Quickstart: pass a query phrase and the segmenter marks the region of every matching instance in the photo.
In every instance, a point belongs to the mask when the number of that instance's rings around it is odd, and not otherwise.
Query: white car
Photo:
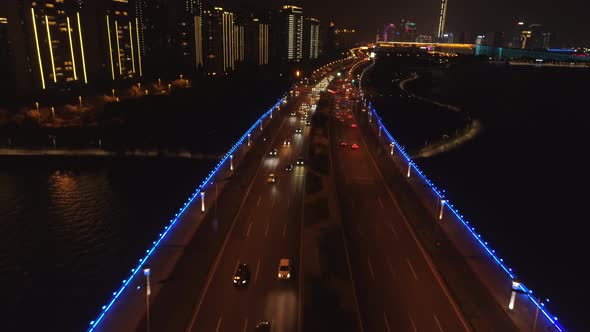
[[[291,279],[293,275],[292,266],[292,260],[287,258],[282,258],[279,263],[278,270],[278,279],[283,280],[287,280]]]

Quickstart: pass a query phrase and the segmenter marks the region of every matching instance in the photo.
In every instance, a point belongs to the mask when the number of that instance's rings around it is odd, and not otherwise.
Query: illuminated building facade
[[[205,69],[209,75],[226,74],[236,69],[237,63],[243,61],[244,57],[244,27],[236,24],[234,14],[219,7],[214,7],[211,9],[204,9],[203,14],[202,31],[204,62]]]
[[[439,24],[437,36],[439,39],[443,38],[445,27],[446,22],[447,0],[441,0],[441,7],[439,19]]]
[[[357,33],[355,29],[339,28],[334,31],[335,35],[336,45],[336,49],[340,50],[344,50],[352,48],[356,45],[358,37]]]
[[[395,35],[396,33],[396,28],[395,24],[391,23],[388,23],[384,25],[384,26],[382,34],[382,40],[380,41],[387,42],[391,42],[396,41]]]
[[[415,42],[417,37],[416,26],[416,24],[412,21],[406,20],[402,20],[399,31],[400,33],[400,40],[398,41],[409,42]]]
[[[33,75],[32,81],[35,87],[43,90],[56,88],[60,89],[76,83],[88,83],[88,77],[86,68],[84,27],[82,19],[78,10],[81,3],[75,2],[67,2],[63,0],[44,0],[40,1],[23,1],[19,3],[20,15],[24,28],[24,35],[29,45],[26,46],[28,62],[27,66]]]
[[[303,58],[303,11],[301,7],[290,5],[286,5],[281,8],[281,38],[282,48],[281,55],[284,60],[295,62],[300,62]]]
[[[111,0],[106,3],[107,4],[105,19],[108,49],[108,58],[111,80],[122,79],[129,79],[143,76],[141,47],[140,46],[140,29],[137,29],[139,20],[131,14],[130,7],[128,0]]]
[[[304,58],[309,60],[313,60],[319,58],[319,25],[320,23],[318,19],[308,17],[304,19],[304,37],[303,41],[304,47]]]

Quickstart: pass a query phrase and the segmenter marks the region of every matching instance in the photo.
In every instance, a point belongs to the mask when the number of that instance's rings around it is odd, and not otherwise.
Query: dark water
[[[111,297],[112,293],[154,239],[157,233],[198,185],[211,167],[212,162],[156,159],[77,159],[43,160],[34,158],[3,160],[0,175],[0,235],[0,281],[2,296],[0,315],[4,331],[82,331]]]
[[[483,130],[480,136],[457,150],[416,162],[438,186],[446,189],[447,196],[468,220],[477,227],[484,237],[522,281],[540,297],[551,300],[546,306],[569,331],[588,331],[585,320],[586,302],[590,294],[586,269],[590,250],[588,246],[588,195],[590,163],[587,156],[587,136],[590,131],[590,114],[587,110],[588,90],[584,82],[590,82],[590,71],[576,69],[556,68],[512,67],[478,64],[455,66],[448,70],[432,70],[425,79],[410,86],[422,95],[460,106],[482,121]],[[442,133],[452,133],[463,122],[457,116],[419,103],[409,103],[394,97],[378,98],[376,107],[384,116],[393,134],[410,148],[420,147],[426,139],[440,137]],[[380,71],[378,76],[391,77],[391,72]]]

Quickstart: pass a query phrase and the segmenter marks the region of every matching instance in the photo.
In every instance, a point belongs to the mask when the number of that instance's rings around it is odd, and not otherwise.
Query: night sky
[[[590,32],[587,21],[590,16],[590,0],[449,0],[446,31],[482,33],[497,31],[510,33],[518,20],[542,24],[552,33],[552,47],[590,45]],[[437,31],[440,0],[363,0],[359,1],[345,0],[295,0],[290,2],[304,8],[305,15],[314,16],[324,22],[332,20],[339,26],[344,25],[360,30],[363,39],[372,41],[378,28],[385,22],[397,23],[403,18],[413,20],[417,23],[418,33],[425,34]],[[277,8],[285,2],[276,0],[255,0],[260,5]],[[249,0],[215,0],[221,5],[232,6]]]
[[[586,0],[449,0],[446,31],[482,33],[497,31],[502,31],[510,34],[515,24],[519,20],[542,24],[552,33],[551,47],[590,45],[590,33],[587,21],[590,14],[590,1]],[[339,26],[345,26],[358,29],[362,40],[373,41],[378,28],[387,22],[397,23],[403,18],[416,21],[419,34],[427,34],[436,31],[441,0],[362,0],[358,1],[346,0],[293,0],[289,2],[304,7],[304,15],[317,17],[323,22],[333,21]],[[217,5],[233,8],[245,2],[250,2],[262,7],[278,8],[286,2],[282,0],[211,0]],[[4,14],[14,0],[1,0],[0,5],[0,17]]]

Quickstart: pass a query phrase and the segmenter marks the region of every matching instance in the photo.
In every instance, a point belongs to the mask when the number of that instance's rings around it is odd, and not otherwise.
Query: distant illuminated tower
[[[447,4],[447,0],[440,0],[442,1],[439,21],[439,25],[437,37],[442,38],[444,33],[446,18]]]
[[[391,23],[387,23],[386,25],[385,23],[383,30],[383,34],[382,41],[387,42],[393,42],[395,37],[395,31],[396,27],[395,24]]]

